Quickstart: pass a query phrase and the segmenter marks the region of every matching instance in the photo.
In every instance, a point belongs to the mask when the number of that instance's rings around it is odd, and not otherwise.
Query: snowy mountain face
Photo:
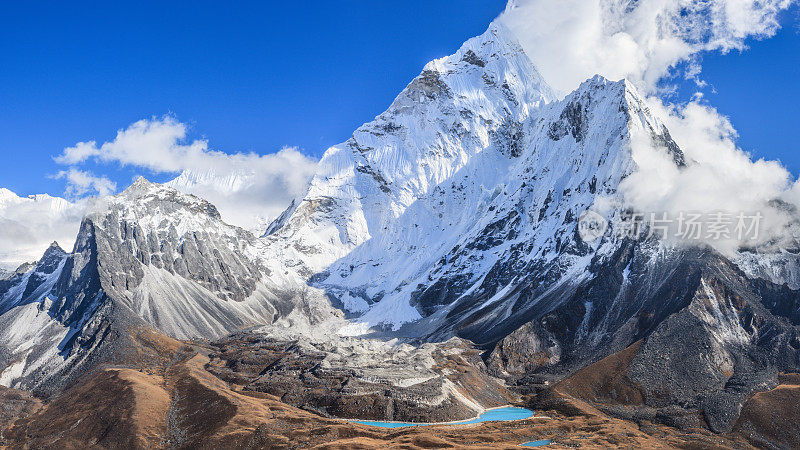
[[[743,252],[738,253],[735,259],[736,264],[751,278],[764,279],[778,285],[786,285],[794,290],[800,290],[800,254],[784,250],[782,251],[765,253]]]
[[[630,135],[638,131],[666,143],[673,143],[660,122],[646,111],[643,102],[627,82],[613,83],[598,77],[585,83],[561,102],[536,72],[530,60],[505,29],[495,25],[483,35],[466,43],[455,55],[428,64],[421,75],[409,85],[386,112],[359,129],[349,141],[327,151],[306,198],[287,212],[281,228],[266,237],[292,260],[349,313],[359,317],[356,325],[342,332],[353,334],[379,324],[394,328],[429,315],[465,296],[483,299],[472,307],[493,309],[505,303],[495,301],[523,282],[518,275],[532,271],[561,277],[568,272],[584,273],[594,251],[576,240],[576,218],[599,198],[616,198],[619,182],[636,168],[630,152]],[[676,162],[684,158],[676,146],[664,145],[664,152],[675,152]]]
[[[397,98],[386,112],[357,130],[350,140],[327,151],[303,201],[295,206],[278,231],[266,237],[282,258],[291,261],[300,275],[309,276],[324,269],[370,239],[379,239],[391,233],[390,227],[418,200],[432,196],[437,187],[460,171],[483,172],[488,186],[498,177],[502,167],[494,167],[494,150],[483,162],[485,170],[475,166],[474,159],[489,149],[502,148],[509,156],[520,150],[513,145],[513,137],[522,132],[521,124],[528,120],[534,108],[554,98],[518,45],[509,39],[508,32],[500,27],[492,27],[487,33],[466,43],[455,55],[429,63],[420,75]]]
[[[217,208],[225,222],[241,227],[259,236],[263,234],[269,223],[279,216],[289,203],[305,194],[310,179],[317,167],[317,161],[304,155],[293,148],[284,148],[277,152],[264,155],[238,153],[230,156],[224,156],[220,153],[213,153],[210,159],[184,170],[179,176],[165,184],[181,192],[198,196],[212,202]]]
[[[211,185],[222,191],[234,192],[242,189],[249,183],[251,178],[257,174],[242,171],[219,176],[214,170],[209,170],[201,172],[185,170],[179,176],[164,185],[176,188],[189,188],[198,186]]]

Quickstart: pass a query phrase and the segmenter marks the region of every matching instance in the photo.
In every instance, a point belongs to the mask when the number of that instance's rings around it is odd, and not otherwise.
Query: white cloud
[[[792,0],[512,0],[499,20],[514,31],[539,71],[556,89],[566,94],[590,77],[599,74],[613,80],[626,78],[647,92],[654,92],[659,81],[679,62],[691,62],[701,53],[707,51],[726,51],[745,48],[745,38],[764,38],[773,35],[778,28],[777,13],[791,6]],[[694,77],[699,66],[690,64]]]
[[[0,227],[3,231],[0,235],[0,269],[14,269],[23,263],[38,260],[51,242],[56,241],[68,252],[72,250],[86,206],[86,201],[70,202],[64,199],[47,195],[38,195],[27,197],[20,197],[6,189],[0,189]]]
[[[682,213],[698,212],[706,215],[721,212],[733,215],[761,213],[764,217],[759,228],[759,240],[750,243],[749,236],[742,241],[733,235],[727,239],[705,241],[724,253],[730,254],[742,245],[765,244],[776,239],[790,238],[786,229],[791,219],[788,213],[774,204],[774,200],[791,201],[791,174],[776,161],[754,160],[735,145],[736,132],[730,122],[713,108],[695,100],[682,107],[666,106],[657,98],[649,98],[649,108],[663,118],[672,136],[684,152],[689,166],[679,170],[663,151],[655,148],[649,136],[634,136],[632,144],[633,156],[639,167],[638,171],[623,181],[621,188],[627,202],[637,210],[649,213],[667,213],[669,218],[674,220]],[[792,242],[784,240],[784,245]]]
[[[277,216],[293,198],[302,196],[317,163],[294,149],[285,149],[270,155],[244,154],[229,154],[208,150],[206,141],[185,142],[187,127],[172,118],[166,117],[159,120],[140,121],[117,133],[116,138],[99,146],[94,142],[80,143],[67,149],[54,160],[72,166],[55,174],[53,178],[67,180],[66,196],[77,199],[73,202],[61,198],[44,195],[21,197],[5,189],[0,190],[0,269],[14,269],[22,263],[37,260],[54,239],[68,252],[72,249],[82,218],[91,199],[86,196],[113,194],[117,188],[116,183],[104,176],[98,176],[73,166],[92,160],[137,167],[158,173],[182,173],[169,184],[180,190],[206,198],[217,206],[226,221],[262,234],[269,220]]]
[[[52,178],[59,179],[67,179],[67,186],[65,192],[69,197],[81,197],[90,193],[102,196],[113,194],[116,190],[116,183],[103,176],[95,176],[89,172],[80,170],[71,167],[69,170],[59,172]]]
[[[62,154],[54,158],[56,162],[67,165],[76,165],[90,160],[106,163],[113,163],[145,169],[155,173],[172,173],[181,175],[169,184],[176,188],[205,198],[216,205],[226,221],[258,233],[264,231],[267,222],[275,217],[295,198],[303,195],[310,179],[316,168],[316,161],[292,148],[285,148],[276,153],[264,155],[245,153],[229,154],[209,149],[207,140],[186,141],[188,127],[170,116],[159,119],[141,120],[118,132],[114,140],[98,145],[96,141],[81,142],[64,150]]]
[[[54,158],[57,163],[68,165],[74,165],[93,159],[103,162],[117,162],[123,165],[130,165],[149,169],[155,172],[179,172],[187,168],[226,160],[232,156],[221,152],[209,151],[206,140],[195,140],[189,143],[183,143],[188,131],[186,125],[171,117],[167,116],[157,120],[141,120],[118,132],[114,140],[98,146],[95,141],[81,142],[72,147],[66,148],[61,155]]]

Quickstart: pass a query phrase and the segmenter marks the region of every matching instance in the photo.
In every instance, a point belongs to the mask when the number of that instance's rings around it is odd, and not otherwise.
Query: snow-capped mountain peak
[[[14,202],[19,200],[19,196],[10,190],[6,188],[0,188],[0,204],[4,204],[8,202]]]
[[[556,97],[537,72],[530,60],[508,30],[494,23],[484,34],[468,41],[453,55],[433,61],[397,97],[387,111],[358,129],[349,140],[328,150],[323,157],[306,196],[292,208],[291,216],[267,238],[276,257],[287,261],[306,277],[319,272],[369,239],[380,236],[415,202],[433,195],[436,187],[470,165],[476,156],[488,149],[498,149],[505,160],[517,157],[520,150],[516,145],[523,122],[529,120],[531,114]],[[496,177],[487,167],[487,176]]]
[[[265,238],[278,259],[295,261],[289,266],[302,268],[301,276],[310,277],[360,321],[349,333],[382,324],[394,327],[422,318],[464,295],[482,292],[488,302],[502,287],[493,279],[489,288],[485,278],[502,263],[505,267],[558,264],[560,272],[585,270],[592,249],[575,238],[577,217],[601,198],[622,205],[617,189],[621,181],[638,167],[631,151],[631,136],[638,133],[657,138],[678,165],[683,163],[682,153],[630,83],[594,77],[560,101],[543,81],[522,49],[503,27],[493,25],[485,34],[466,43],[456,54],[429,63],[383,114],[358,129],[350,140],[327,151],[306,197],[287,211],[281,227]]]

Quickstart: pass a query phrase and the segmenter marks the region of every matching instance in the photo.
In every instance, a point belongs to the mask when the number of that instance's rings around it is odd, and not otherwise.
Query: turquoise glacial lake
[[[533,441],[521,444],[521,446],[526,447],[541,447],[546,446],[552,444],[552,440],[536,440],[538,441]]]
[[[415,426],[442,425],[460,425],[494,421],[511,421],[527,419],[535,415],[531,410],[517,407],[504,407],[486,411],[477,418],[470,420],[456,422],[440,423],[428,423],[396,422],[366,421],[356,420],[352,422],[373,426],[387,428],[395,428]]]

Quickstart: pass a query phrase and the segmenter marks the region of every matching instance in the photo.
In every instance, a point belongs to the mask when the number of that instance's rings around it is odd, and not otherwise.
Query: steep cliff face
[[[369,123],[357,129],[350,140],[327,150],[306,196],[272,227],[266,238],[278,257],[305,278],[318,273],[370,240],[403,240],[406,236],[391,236],[397,222],[415,202],[437,195],[435,188],[461,171],[483,172],[489,185],[503,169],[502,161],[494,156],[499,147],[511,159],[521,150],[515,145],[524,125],[538,107],[555,98],[508,31],[494,24],[485,34],[469,41],[454,55],[429,63],[395,100],[388,110]],[[475,158],[490,150],[490,154],[480,168],[474,165]]]
[[[172,336],[183,339],[195,337],[216,338],[249,325],[273,321],[278,315],[278,298],[264,283],[265,272],[257,256],[258,241],[248,232],[223,223],[215,207],[209,202],[140,180],[119,196],[105,201],[100,212],[87,217],[86,226],[91,227],[98,250],[98,263],[104,291],[127,306],[147,323]]]
[[[800,325],[797,315],[798,292],[764,280],[748,278],[735,264],[711,250],[662,248],[657,253],[643,251],[636,242],[630,249],[631,258],[618,256],[600,261],[606,270],[594,272],[591,280],[562,302],[560,307],[536,314],[530,322],[499,342],[489,357],[491,367],[503,372],[507,378],[526,378],[535,383],[567,377],[566,388],[569,392],[599,403],[616,415],[634,419],[655,420],[681,427],[707,426],[718,433],[731,430],[744,403],[753,393],[770,389],[777,384],[780,372],[797,372],[800,362]]]
[[[89,228],[84,224],[72,254],[66,254],[56,244],[50,247],[39,262],[29,271],[19,274],[5,282],[5,290],[0,307],[0,338],[4,343],[0,355],[0,367],[4,367],[0,379],[4,386],[53,392],[74,378],[71,374],[76,367],[103,357],[101,347],[112,344],[116,337],[109,334],[114,308],[105,299],[98,274],[96,248]]]

